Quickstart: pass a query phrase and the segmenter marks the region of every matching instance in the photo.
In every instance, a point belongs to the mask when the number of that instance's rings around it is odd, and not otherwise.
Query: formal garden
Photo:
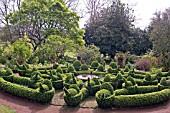
[[[170,72],[164,72],[157,70],[152,72],[142,71],[137,70],[132,64],[124,65],[121,57],[119,56],[117,64],[114,59],[106,60],[103,64],[97,61],[97,60],[92,62],[91,65],[83,64],[78,60],[74,60],[72,63],[68,63],[60,64],[56,63],[52,65],[37,65],[25,64],[21,65],[16,62],[16,65],[12,66],[16,68],[1,67],[0,74],[1,75],[0,82],[0,89],[15,96],[19,96],[19,97],[34,101],[37,101],[41,103],[55,103],[54,97],[56,98],[60,98],[60,104],[64,101],[63,105],[66,105],[71,107],[78,106],[85,100],[89,98],[95,97],[95,101],[97,102],[97,106],[101,108],[124,107],[135,107],[146,106],[155,104],[159,104],[168,100],[169,99],[170,91],[169,87],[170,83]],[[58,97],[57,92],[63,93],[63,98]],[[83,75],[82,76],[78,78],[79,75]],[[120,65],[117,65],[118,62]]]
[[[74,10],[64,0],[30,0],[22,0],[24,1],[13,2],[9,2],[10,4],[14,3],[19,8],[4,15],[6,24],[0,28],[0,92],[24,99],[33,103],[37,102],[41,104],[46,104],[63,107],[74,108],[98,108],[102,109],[109,108],[113,109],[130,108],[137,108],[162,104],[169,101],[170,97],[170,55],[169,24],[168,15],[170,10],[167,10],[162,13],[156,13],[148,27],[143,30],[134,26],[134,17],[132,13],[132,9],[127,5],[118,0],[103,8],[96,12],[99,15],[91,15],[91,16],[83,29],[80,29],[78,22],[80,18]],[[12,113],[11,109],[4,106],[0,106],[5,111]],[[8,6],[8,3],[3,2],[4,6]]]

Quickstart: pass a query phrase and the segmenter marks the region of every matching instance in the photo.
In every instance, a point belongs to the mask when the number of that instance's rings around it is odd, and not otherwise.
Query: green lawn
[[[0,113],[17,113],[15,111],[10,108],[6,106],[0,105]]]

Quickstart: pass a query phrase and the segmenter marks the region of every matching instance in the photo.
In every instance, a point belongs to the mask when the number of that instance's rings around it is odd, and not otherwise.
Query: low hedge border
[[[152,86],[131,86],[127,88],[119,89],[114,91],[116,96],[121,95],[126,95],[141,94],[150,93],[159,91],[168,88],[161,85],[153,86],[155,85]]]
[[[108,90],[106,89],[102,89],[95,94],[96,101],[98,105],[99,108],[108,108],[112,107],[112,105],[114,98],[114,94],[110,94],[112,93]]]
[[[91,73],[94,75],[103,76],[103,77],[108,73],[104,72],[94,71]]]
[[[84,70],[80,71],[76,71],[75,73],[76,75],[87,74],[91,74],[91,71],[89,70]]]
[[[113,102],[113,106],[116,107],[138,107],[150,105],[156,104],[164,102],[168,100],[170,95],[170,89],[165,89],[160,91],[149,93],[143,94],[129,95],[125,95],[115,96]]]
[[[40,92],[40,88],[35,89],[29,88],[25,86],[23,86],[9,82],[5,80],[2,78],[0,78],[0,89],[6,91],[4,92],[12,93],[10,94],[14,95],[26,98],[26,99],[30,99],[31,100],[40,102],[44,103],[48,103],[51,102],[52,99],[55,93],[55,89],[53,87],[52,90],[49,90],[45,92]]]

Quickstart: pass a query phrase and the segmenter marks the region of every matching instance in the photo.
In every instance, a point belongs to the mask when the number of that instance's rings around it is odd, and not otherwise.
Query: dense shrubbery
[[[10,83],[6,86],[0,79],[0,88],[8,92],[22,97],[41,102],[50,102],[54,93],[54,88],[57,89],[64,89],[64,100],[68,106],[75,106],[79,105],[81,101],[85,99],[89,96],[93,96],[95,95],[97,103],[99,108],[118,107],[127,107],[140,106],[154,104],[167,100],[167,91],[163,90],[169,88],[168,84],[169,78],[169,73],[165,72],[159,72],[153,75],[149,73],[144,72],[135,70],[136,69],[130,70],[127,66],[123,69],[118,67],[115,62],[111,62],[109,67],[105,69],[103,65],[98,63],[98,61],[94,61],[89,68],[86,64],[82,64],[82,66],[78,60],[74,62],[74,65],[67,63],[67,66],[63,65],[63,66],[56,64],[53,65],[53,67],[49,66],[34,66],[34,68],[26,65],[18,65],[19,67],[18,72],[22,75],[28,77],[22,77],[12,76],[13,73],[11,69],[5,68],[6,70],[0,68],[0,75],[3,77],[2,81],[9,81],[4,83]],[[96,78],[90,79],[84,83],[84,88],[82,80],[76,78],[76,76],[81,74],[88,74],[101,75],[98,77],[105,77],[101,80]],[[23,91],[17,89],[14,91],[15,87],[16,88],[20,87],[20,84]],[[10,91],[8,85],[14,88],[13,90]],[[156,101],[154,101],[152,97],[155,93],[155,97]],[[7,91],[5,88],[1,88],[1,84],[7,88]],[[120,103],[124,100],[122,99],[126,99],[124,103]],[[38,100],[38,95],[42,96]],[[17,95],[16,91],[20,91]],[[26,94],[25,92],[29,93],[30,90],[30,94]],[[12,83],[16,84],[13,86],[12,85]],[[152,100],[146,100],[150,98]],[[29,95],[31,97],[26,97]],[[141,99],[140,101],[137,99]],[[143,102],[143,104],[140,103]]]
[[[80,88],[82,85],[82,80],[78,79],[76,79],[76,77],[74,75],[70,74],[68,75],[67,76],[67,77],[63,83],[65,88],[69,89],[67,88],[69,88],[71,84],[77,84]]]
[[[62,68],[59,66],[58,66],[56,70],[57,73],[61,73],[62,75],[63,71]]]
[[[112,62],[108,65],[114,69],[118,68],[117,67],[117,66],[116,62]]]
[[[75,71],[75,70],[74,66],[70,65],[67,70],[67,73],[71,73],[70,72],[74,73]]]
[[[80,71],[79,70],[81,66],[81,64],[79,60],[75,60],[73,63],[73,65],[76,71]]]
[[[82,64],[80,68],[82,70],[88,70],[88,66],[86,64]]]
[[[113,102],[114,98],[114,95],[112,94],[111,93],[109,90],[105,89],[101,89],[101,90],[97,92],[95,96],[98,106],[98,107],[103,108],[107,108],[112,107]]]
[[[99,62],[97,61],[93,61],[91,64],[91,68],[95,70],[95,68],[96,70],[99,65]]]
[[[94,96],[96,92],[100,90],[100,83],[98,79],[96,78],[91,79],[91,81],[88,77],[88,81],[85,83],[85,87],[86,87],[88,91],[90,96]]]
[[[156,104],[161,103],[168,100],[169,99],[169,95],[170,89],[164,89],[164,90],[156,92],[148,93],[144,94],[132,95],[125,95],[115,96],[113,103],[113,106],[118,107],[139,107],[143,106]]]
[[[76,89],[72,88],[68,89],[68,91],[65,87],[64,90],[64,100],[68,106],[77,106],[81,101],[82,97],[82,93],[78,92]]]
[[[29,88],[25,86],[17,85],[19,84],[14,84],[10,82],[6,81],[2,78],[0,78],[0,89],[12,94],[15,95],[29,99],[40,102],[45,103],[47,103],[51,101],[53,97],[55,92],[54,88],[53,87],[50,91],[50,88],[46,85],[48,84],[45,85],[44,83],[43,88],[44,86],[48,87],[46,90],[47,91],[40,92],[43,90],[39,90],[42,88],[40,87],[39,87],[36,89]],[[24,82],[23,84],[25,84]]]
[[[110,91],[111,94],[113,94],[113,88],[111,84],[107,82],[106,82],[102,84],[100,88],[101,89],[108,89],[106,90]]]
[[[8,76],[13,74],[12,70],[9,68],[5,69],[7,70],[3,69],[0,69],[0,77],[3,76]]]
[[[103,65],[99,65],[97,68],[97,71],[102,72],[106,71],[105,70],[105,67]]]
[[[51,81],[53,85],[54,88],[57,89],[63,89],[63,78],[59,72],[58,74],[49,76],[51,77]]]
[[[151,67],[154,63],[154,60],[150,58],[142,58],[138,60],[137,61],[135,65],[136,69],[140,70],[149,71]]]

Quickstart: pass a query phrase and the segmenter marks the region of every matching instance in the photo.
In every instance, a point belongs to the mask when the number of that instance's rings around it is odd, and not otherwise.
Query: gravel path
[[[18,113],[105,113],[103,112],[108,113],[170,113],[170,101],[162,104],[160,105],[156,105],[148,107],[140,108],[134,108],[112,109],[103,109],[81,108],[69,108],[65,106],[58,106],[47,104],[42,104],[34,102],[29,101],[25,99],[10,95],[1,91],[0,92],[0,104],[7,106],[8,106],[14,110]]]

